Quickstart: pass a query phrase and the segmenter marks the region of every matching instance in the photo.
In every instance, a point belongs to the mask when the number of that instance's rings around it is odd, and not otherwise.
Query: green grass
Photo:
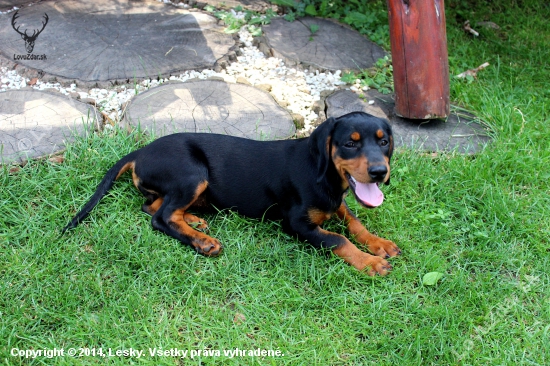
[[[143,200],[125,174],[81,226],[61,237],[60,229],[91,195],[106,170],[121,156],[143,144],[137,136],[116,132],[83,138],[68,147],[63,164],[34,160],[12,174],[7,167],[0,168],[0,361],[4,364],[201,364],[430,365],[545,365],[550,363],[550,290],[550,169],[549,67],[550,51],[550,9],[534,1],[471,6],[465,1],[447,4],[450,68],[453,75],[487,61],[492,64],[473,81],[452,80],[452,100],[474,111],[490,126],[495,139],[482,153],[470,157],[452,153],[433,155],[398,149],[392,164],[392,185],[383,188],[387,201],[377,210],[362,210],[351,200],[350,204],[371,231],[398,243],[404,255],[392,261],[395,270],[386,277],[368,278],[336,258],[318,252],[282,232],[278,224],[246,219],[227,211],[207,217],[212,235],[224,242],[225,250],[219,258],[204,258],[172,239],[151,229],[150,218],[139,210]],[[104,352],[133,348],[145,351],[145,357],[67,357],[26,359],[9,355],[12,349],[48,349],[75,347],[103,348]],[[167,350],[279,349],[284,357],[198,357],[186,359],[148,356],[149,347]],[[480,29],[481,37],[474,39],[460,30],[460,22],[467,17],[473,23],[488,19],[502,26],[500,32]],[[422,285],[423,274],[435,271],[445,274],[435,286]],[[343,225],[330,223],[330,230],[345,233]]]

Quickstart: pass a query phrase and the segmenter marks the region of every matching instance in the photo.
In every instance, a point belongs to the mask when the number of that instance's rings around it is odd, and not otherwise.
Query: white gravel
[[[6,11],[0,11],[0,14],[7,14],[15,11],[19,9],[18,7],[14,6],[13,8]]]
[[[5,11],[0,11],[0,14],[7,14],[16,11],[20,9],[18,6],[14,6],[13,8]],[[25,4],[29,7],[32,6],[42,0],[35,0],[37,1],[27,4]],[[24,5],[22,5],[22,6],[26,6]]]
[[[245,26],[239,31],[239,36],[244,46],[241,50],[242,54],[224,70],[218,73],[213,70],[208,69],[200,71],[187,71],[179,75],[161,80],[145,80],[139,83],[113,87],[109,89],[100,89],[96,88],[84,91],[73,84],[68,86],[57,83],[47,83],[39,80],[31,87],[37,90],[55,89],[66,95],[78,93],[81,99],[88,98],[94,100],[99,109],[112,121],[119,122],[123,115],[122,107],[126,102],[139,93],[166,82],[177,80],[184,82],[190,79],[206,79],[212,77],[219,77],[230,83],[234,83],[243,78],[252,85],[271,84],[271,94],[280,104],[288,109],[290,113],[296,113],[302,115],[305,121],[305,128],[301,131],[308,131],[312,128],[312,124],[318,117],[312,109],[314,102],[319,100],[321,91],[343,88],[346,84],[340,80],[341,71],[320,73],[304,71],[286,66],[282,60],[271,57],[267,58],[259,49],[252,44],[253,38]],[[22,77],[13,70],[7,70],[4,66],[0,71],[0,92],[15,89],[19,89],[27,86],[30,80]],[[361,88],[357,83],[349,89],[359,92]],[[244,13],[235,13],[236,16],[244,16]]]

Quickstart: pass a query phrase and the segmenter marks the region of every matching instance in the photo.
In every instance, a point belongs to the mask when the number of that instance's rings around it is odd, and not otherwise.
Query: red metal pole
[[[449,84],[449,75],[444,6],[444,0],[387,0],[389,15],[391,49],[394,75],[395,101],[395,112],[402,117],[414,119],[446,118],[450,113]]]

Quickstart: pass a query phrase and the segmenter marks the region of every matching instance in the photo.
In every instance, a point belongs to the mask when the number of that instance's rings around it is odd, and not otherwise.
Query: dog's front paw
[[[346,241],[344,244],[333,249],[334,253],[344,259],[348,263],[360,271],[364,272],[371,276],[378,274],[384,276],[392,270],[392,267],[389,262],[382,258],[363,252],[350,242]]]
[[[378,238],[375,240],[369,241],[368,246],[369,251],[375,255],[384,258],[394,257],[401,254],[401,250],[396,244],[391,241],[384,239]]]

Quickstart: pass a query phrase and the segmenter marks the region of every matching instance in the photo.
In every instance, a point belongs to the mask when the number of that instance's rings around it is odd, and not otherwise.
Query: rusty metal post
[[[395,113],[403,117],[413,119],[422,119],[443,118],[448,116],[450,112],[449,85],[449,74],[444,6],[444,0],[387,0],[388,5],[395,94]]]

